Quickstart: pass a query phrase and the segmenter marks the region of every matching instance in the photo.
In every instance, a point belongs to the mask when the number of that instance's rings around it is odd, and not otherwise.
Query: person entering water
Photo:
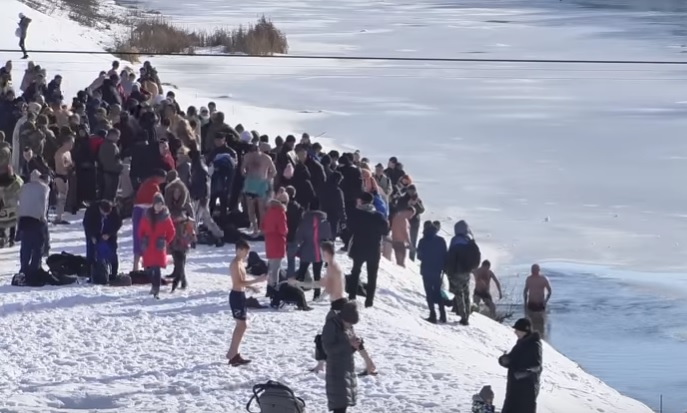
[[[539,332],[544,336],[546,312],[547,305],[552,293],[552,289],[547,277],[540,274],[541,270],[539,264],[533,264],[531,268],[531,275],[527,278],[523,293],[525,314],[532,322],[534,330]]]

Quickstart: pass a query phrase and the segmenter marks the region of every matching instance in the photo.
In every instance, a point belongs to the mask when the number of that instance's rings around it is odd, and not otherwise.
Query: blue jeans
[[[298,250],[298,244],[294,242],[288,242],[287,245],[287,278],[291,278],[295,277],[296,273],[296,265],[295,261],[296,257],[296,254]]]
[[[155,294],[159,293],[160,289],[161,281],[161,268],[159,267],[149,267],[145,269],[148,271],[151,276],[152,286],[152,292]]]

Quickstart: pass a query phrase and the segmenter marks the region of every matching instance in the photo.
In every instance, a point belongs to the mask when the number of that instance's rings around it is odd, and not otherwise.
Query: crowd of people
[[[379,265],[383,257],[402,267],[409,261],[419,260],[431,323],[447,322],[446,306],[450,306],[467,327],[472,310],[469,287],[471,274],[475,277],[474,301],[483,301],[493,316],[496,308],[490,293],[491,279],[502,292],[488,260],[482,261],[480,250],[466,221],[457,222],[449,244],[439,235],[440,223],[421,220],[426,208],[411,177],[396,157],[375,166],[359,152],[326,151],[305,132],[299,139],[292,135],[272,138],[238,125],[232,128],[213,102],[204,107],[182,109],[173,91],[164,92],[156,69],[146,61],[137,73],[116,61],[66,104],[60,74],[48,81],[46,69],[29,61],[21,81],[14,83],[11,61],[0,69],[0,247],[20,242],[20,276],[26,279],[39,270],[50,249],[50,225],[70,225],[64,215],[84,209],[83,223],[87,262],[92,269],[105,262],[105,281],[119,275],[118,238],[123,219],[131,218],[133,229],[133,272],[145,271],[152,281],[151,295],[158,299],[168,255],[172,255],[171,291],[188,288],[185,267],[188,252],[201,242],[221,247],[226,241],[236,244],[236,254],[230,269],[233,284],[229,302],[236,325],[227,357],[232,367],[250,363],[238,352],[246,327],[247,291],[265,281],[268,298],[312,290],[315,301],[328,294],[332,304],[321,334],[317,336],[317,372],[325,368],[330,411],[340,412],[355,404],[356,384],[353,357],[358,352],[366,362],[365,374],[376,374],[376,368],[353,326],[358,322],[357,295],[363,295],[365,307],[374,307]],[[521,338],[510,355],[499,362],[510,370],[506,404],[521,397],[523,382],[536,394],[541,364],[541,343],[529,321],[517,321],[515,328]],[[536,266],[526,284],[525,299],[529,316],[543,314],[552,290]],[[251,245],[245,241],[264,242],[266,261],[265,276],[249,279],[245,273]],[[345,276],[335,260],[337,239],[353,262],[351,273]],[[449,300],[442,286],[445,272],[453,298]],[[479,401],[488,407],[494,399],[484,392]],[[533,352],[530,342],[539,343],[539,359]],[[531,412],[514,407],[503,412]],[[364,265],[367,277],[363,284],[360,278]],[[298,307],[308,311],[307,303]]]

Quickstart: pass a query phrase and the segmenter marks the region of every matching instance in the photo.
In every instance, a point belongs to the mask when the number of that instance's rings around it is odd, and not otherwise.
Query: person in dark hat
[[[537,407],[537,399],[540,386],[540,378],[542,370],[542,343],[540,334],[532,329],[532,322],[526,318],[518,319],[513,327],[518,340],[510,352],[501,356],[498,360],[500,365],[508,369],[506,394],[502,413],[536,413]]]
[[[327,357],[326,370],[326,390],[328,402],[328,410],[337,413],[346,413],[348,407],[356,405],[357,391],[357,379],[354,356],[355,352],[362,348],[362,340],[356,336],[353,327],[359,320],[359,314],[356,302],[350,301],[344,304],[339,312],[331,311],[328,315],[321,337],[322,346]]]

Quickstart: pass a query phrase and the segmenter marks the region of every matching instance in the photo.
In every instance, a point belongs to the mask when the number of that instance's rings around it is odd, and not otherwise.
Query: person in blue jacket
[[[441,295],[441,290],[443,270],[445,259],[447,252],[447,244],[444,238],[438,235],[438,228],[430,221],[424,221],[423,238],[419,241],[417,250],[418,258],[421,262],[420,271],[423,279],[426,296],[430,314],[426,321],[433,323],[437,323],[437,317],[434,305],[438,305],[440,314],[439,321],[443,323],[447,322],[444,301]]]
[[[86,254],[90,269],[96,263],[96,257],[99,251],[102,252],[107,251],[107,256],[112,275],[117,275],[119,264],[117,253],[117,237],[122,225],[122,221],[116,207],[109,200],[102,200],[92,204],[86,209],[83,220],[83,226],[86,239]],[[100,249],[106,245],[108,248]]]

